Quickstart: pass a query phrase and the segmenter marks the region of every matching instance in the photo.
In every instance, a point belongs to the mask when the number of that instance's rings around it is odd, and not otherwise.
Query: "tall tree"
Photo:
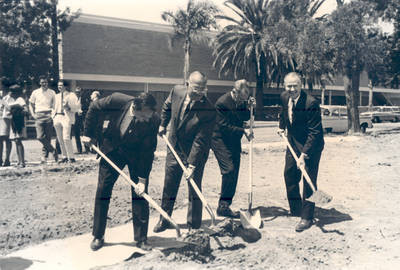
[[[215,17],[215,15],[219,13],[219,10],[216,5],[208,1],[199,1],[189,0],[185,9],[180,8],[176,11],[167,11],[162,13],[162,19],[172,25],[174,30],[174,34],[172,37],[172,41],[177,41],[175,40],[183,41],[184,57],[184,66],[183,71],[184,83],[187,80],[190,68],[190,56],[193,42],[197,40],[203,40],[208,37],[204,34],[204,30],[209,30],[217,27]]]
[[[56,12],[57,0],[38,0],[34,1],[16,0],[0,1],[0,75],[19,82],[36,80],[40,74],[48,74],[53,76],[53,79],[58,79],[58,58],[53,58],[58,56],[58,50],[54,49],[57,45],[57,39],[53,40],[59,31],[64,31],[78,14],[71,14],[69,7],[63,11],[58,11],[55,18],[53,15]],[[56,23],[53,22],[56,17]]]
[[[331,15],[328,23],[331,37],[330,43],[334,51],[334,58],[333,62],[336,70],[343,75],[346,100],[348,115],[348,124],[350,132],[359,132],[360,130],[358,104],[359,106],[359,89],[361,72],[366,69],[367,63],[372,63],[374,59],[384,58],[384,55],[380,55],[381,51],[376,49],[385,44],[377,44],[379,41],[374,33],[379,33],[379,29],[376,28],[376,18],[373,11],[374,7],[369,4],[359,0],[355,0],[348,3],[341,4]]]
[[[232,73],[235,78],[242,76],[256,79],[256,94],[257,106],[262,108],[263,104],[263,92],[264,84],[273,82],[280,83],[285,73],[295,70],[296,65],[295,56],[295,51],[299,29],[304,27],[307,18],[311,18],[319,8],[325,0],[227,0],[224,4],[234,12],[236,16],[218,16],[218,18],[228,21],[230,24],[223,28],[221,32],[216,36],[214,51],[215,57],[214,66],[218,67],[220,74],[225,74]],[[262,110],[258,109],[256,118],[260,119],[262,115]]]
[[[309,19],[302,29],[298,33],[295,51],[296,69],[304,77],[304,82],[308,87],[308,88],[311,93],[315,84],[324,85],[326,81],[332,81],[335,72],[332,64],[333,50],[329,45],[329,38],[327,31],[325,31],[325,23],[314,19]]]
[[[388,0],[384,1],[380,0],[368,0],[375,3],[376,3],[376,10],[381,13],[383,20],[392,24],[393,26],[393,31],[387,39],[388,44],[390,48],[388,66],[388,75],[387,82],[390,87],[395,88],[400,88],[400,1],[396,0]]]
[[[270,35],[271,31],[277,34],[276,30],[277,26],[273,20],[273,17],[269,11],[270,0],[228,0],[223,3],[237,16],[229,16],[221,15],[216,17],[228,21],[230,24],[224,27],[215,40],[214,51],[215,59],[213,65],[219,69],[219,75],[232,73],[236,79],[240,77],[255,78],[256,82],[256,99],[258,108],[263,107],[263,89],[264,85],[272,75],[278,76],[277,67],[281,64],[286,66],[293,65],[290,57],[287,58],[280,54],[279,47],[269,41],[278,39],[277,35]],[[256,112],[256,119],[260,119],[263,111],[259,108]],[[283,31],[279,33],[287,33]]]

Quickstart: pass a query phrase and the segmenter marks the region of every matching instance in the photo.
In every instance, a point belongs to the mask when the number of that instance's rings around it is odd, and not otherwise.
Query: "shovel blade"
[[[323,205],[328,203],[331,202],[333,197],[330,195],[320,190],[316,190],[307,200],[313,202],[318,205]]]
[[[252,213],[249,211],[244,211],[246,212],[241,211],[240,214],[240,220],[242,225],[245,229],[249,229],[253,228],[258,229],[262,227],[262,222],[261,215],[259,209],[258,209]]]

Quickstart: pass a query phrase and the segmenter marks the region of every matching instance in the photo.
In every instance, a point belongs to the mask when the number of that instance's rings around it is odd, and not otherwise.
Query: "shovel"
[[[320,190],[317,190],[311,180],[304,166],[301,166],[300,169],[303,177],[302,178],[306,180],[313,192],[313,193],[307,200],[315,203],[319,205],[325,204],[329,203],[332,199],[332,196]],[[296,154],[294,150],[289,142],[287,138],[283,133],[282,136],[293,157],[297,163],[299,159]]]
[[[176,222],[174,222],[172,218],[146,193],[143,193],[141,196],[154,208],[167,220],[171,223],[176,230],[177,238],[179,239],[181,238],[181,234],[180,229]],[[91,147],[93,149],[105,160],[122,176],[124,180],[134,188],[136,189],[137,188],[137,184],[135,184],[133,180],[126,174],[107,157],[99,148],[92,144]]]
[[[253,228],[258,229],[262,227],[262,222],[259,208],[255,211],[252,210],[252,202],[253,196],[252,192],[253,186],[253,141],[251,138],[249,148],[249,172],[248,191],[249,189],[248,196],[248,210],[244,212],[240,210],[240,220],[242,225],[245,229],[249,229]],[[253,133],[254,115],[254,104],[250,104],[250,130],[251,134]],[[254,91],[253,92],[253,96],[255,96]]]
[[[207,202],[205,198],[200,190],[192,178],[188,179],[187,179],[190,184],[200,199],[205,208],[209,214],[211,218],[211,226],[213,226],[216,224],[215,221],[215,216],[210,206]],[[186,173],[187,169],[178,155],[169,141],[166,135],[165,134],[162,136],[166,143],[169,148],[178,162],[183,171]],[[210,234],[215,233],[210,228]]]

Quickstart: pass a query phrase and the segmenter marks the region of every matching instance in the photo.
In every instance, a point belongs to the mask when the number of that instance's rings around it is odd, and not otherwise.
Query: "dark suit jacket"
[[[217,115],[216,119],[216,123],[213,135],[213,139],[221,139],[229,146],[238,146],[240,149],[240,142],[242,137],[244,133],[243,122],[250,119],[250,112],[247,108],[246,103],[236,104],[232,97],[231,92],[228,92],[220,97],[217,101],[215,105]]]
[[[198,166],[205,162],[204,158],[207,157],[210,147],[211,137],[215,122],[215,111],[214,107],[208,99],[204,97],[199,101],[195,102],[191,107],[189,111],[182,120],[179,119],[181,107],[186,95],[186,87],[182,85],[176,85],[171,91],[162,108],[161,115],[161,126],[167,127],[170,123],[169,140],[174,148],[184,159],[184,161],[197,167]]]
[[[291,125],[288,116],[288,107],[289,95],[287,91],[285,91],[280,95],[282,110],[279,119],[279,127],[282,129],[287,129],[288,133],[288,139],[289,141],[297,152],[301,152],[310,155],[322,151],[324,145],[323,132],[321,120],[321,114],[318,101],[311,96],[302,91],[293,111],[293,121]]]
[[[120,127],[122,120],[130,108],[133,97],[131,96],[119,93],[114,93],[104,98],[92,102],[86,115],[84,133],[84,135],[93,138],[98,138],[98,124],[105,119],[104,115],[108,113],[107,117],[110,121],[108,126],[102,135],[103,140],[100,147],[102,152],[106,154],[117,149],[126,157],[140,163],[139,169],[138,176],[147,178],[150,172],[153,159],[157,144],[157,133],[161,118],[154,112],[149,121],[145,121],[136,119],[132,122],[123,136],[121,136]]]

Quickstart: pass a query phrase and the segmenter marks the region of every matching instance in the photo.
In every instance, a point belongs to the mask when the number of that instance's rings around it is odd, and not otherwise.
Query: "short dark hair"
[[[143,92],[139,94],[138,98],[139,98],[143,101],[143,105],[150,107],[154,111],[157,104],[156,100],[152,94],[145,92]]]
[[[60,80],[59,79],[59,84],[61,82],[65,87],[69,86],[69,82],[68,81]]]
[[[44,75],[40,75],[42,76],[39,76],[39,81],[43,79],[44,80],[48,81],[48,77]]]
[[[9,91],[13,93],[19,94],[22,93],[22,89],[20,85],[16,84],[13,84],[13,85],[9,87]]]

